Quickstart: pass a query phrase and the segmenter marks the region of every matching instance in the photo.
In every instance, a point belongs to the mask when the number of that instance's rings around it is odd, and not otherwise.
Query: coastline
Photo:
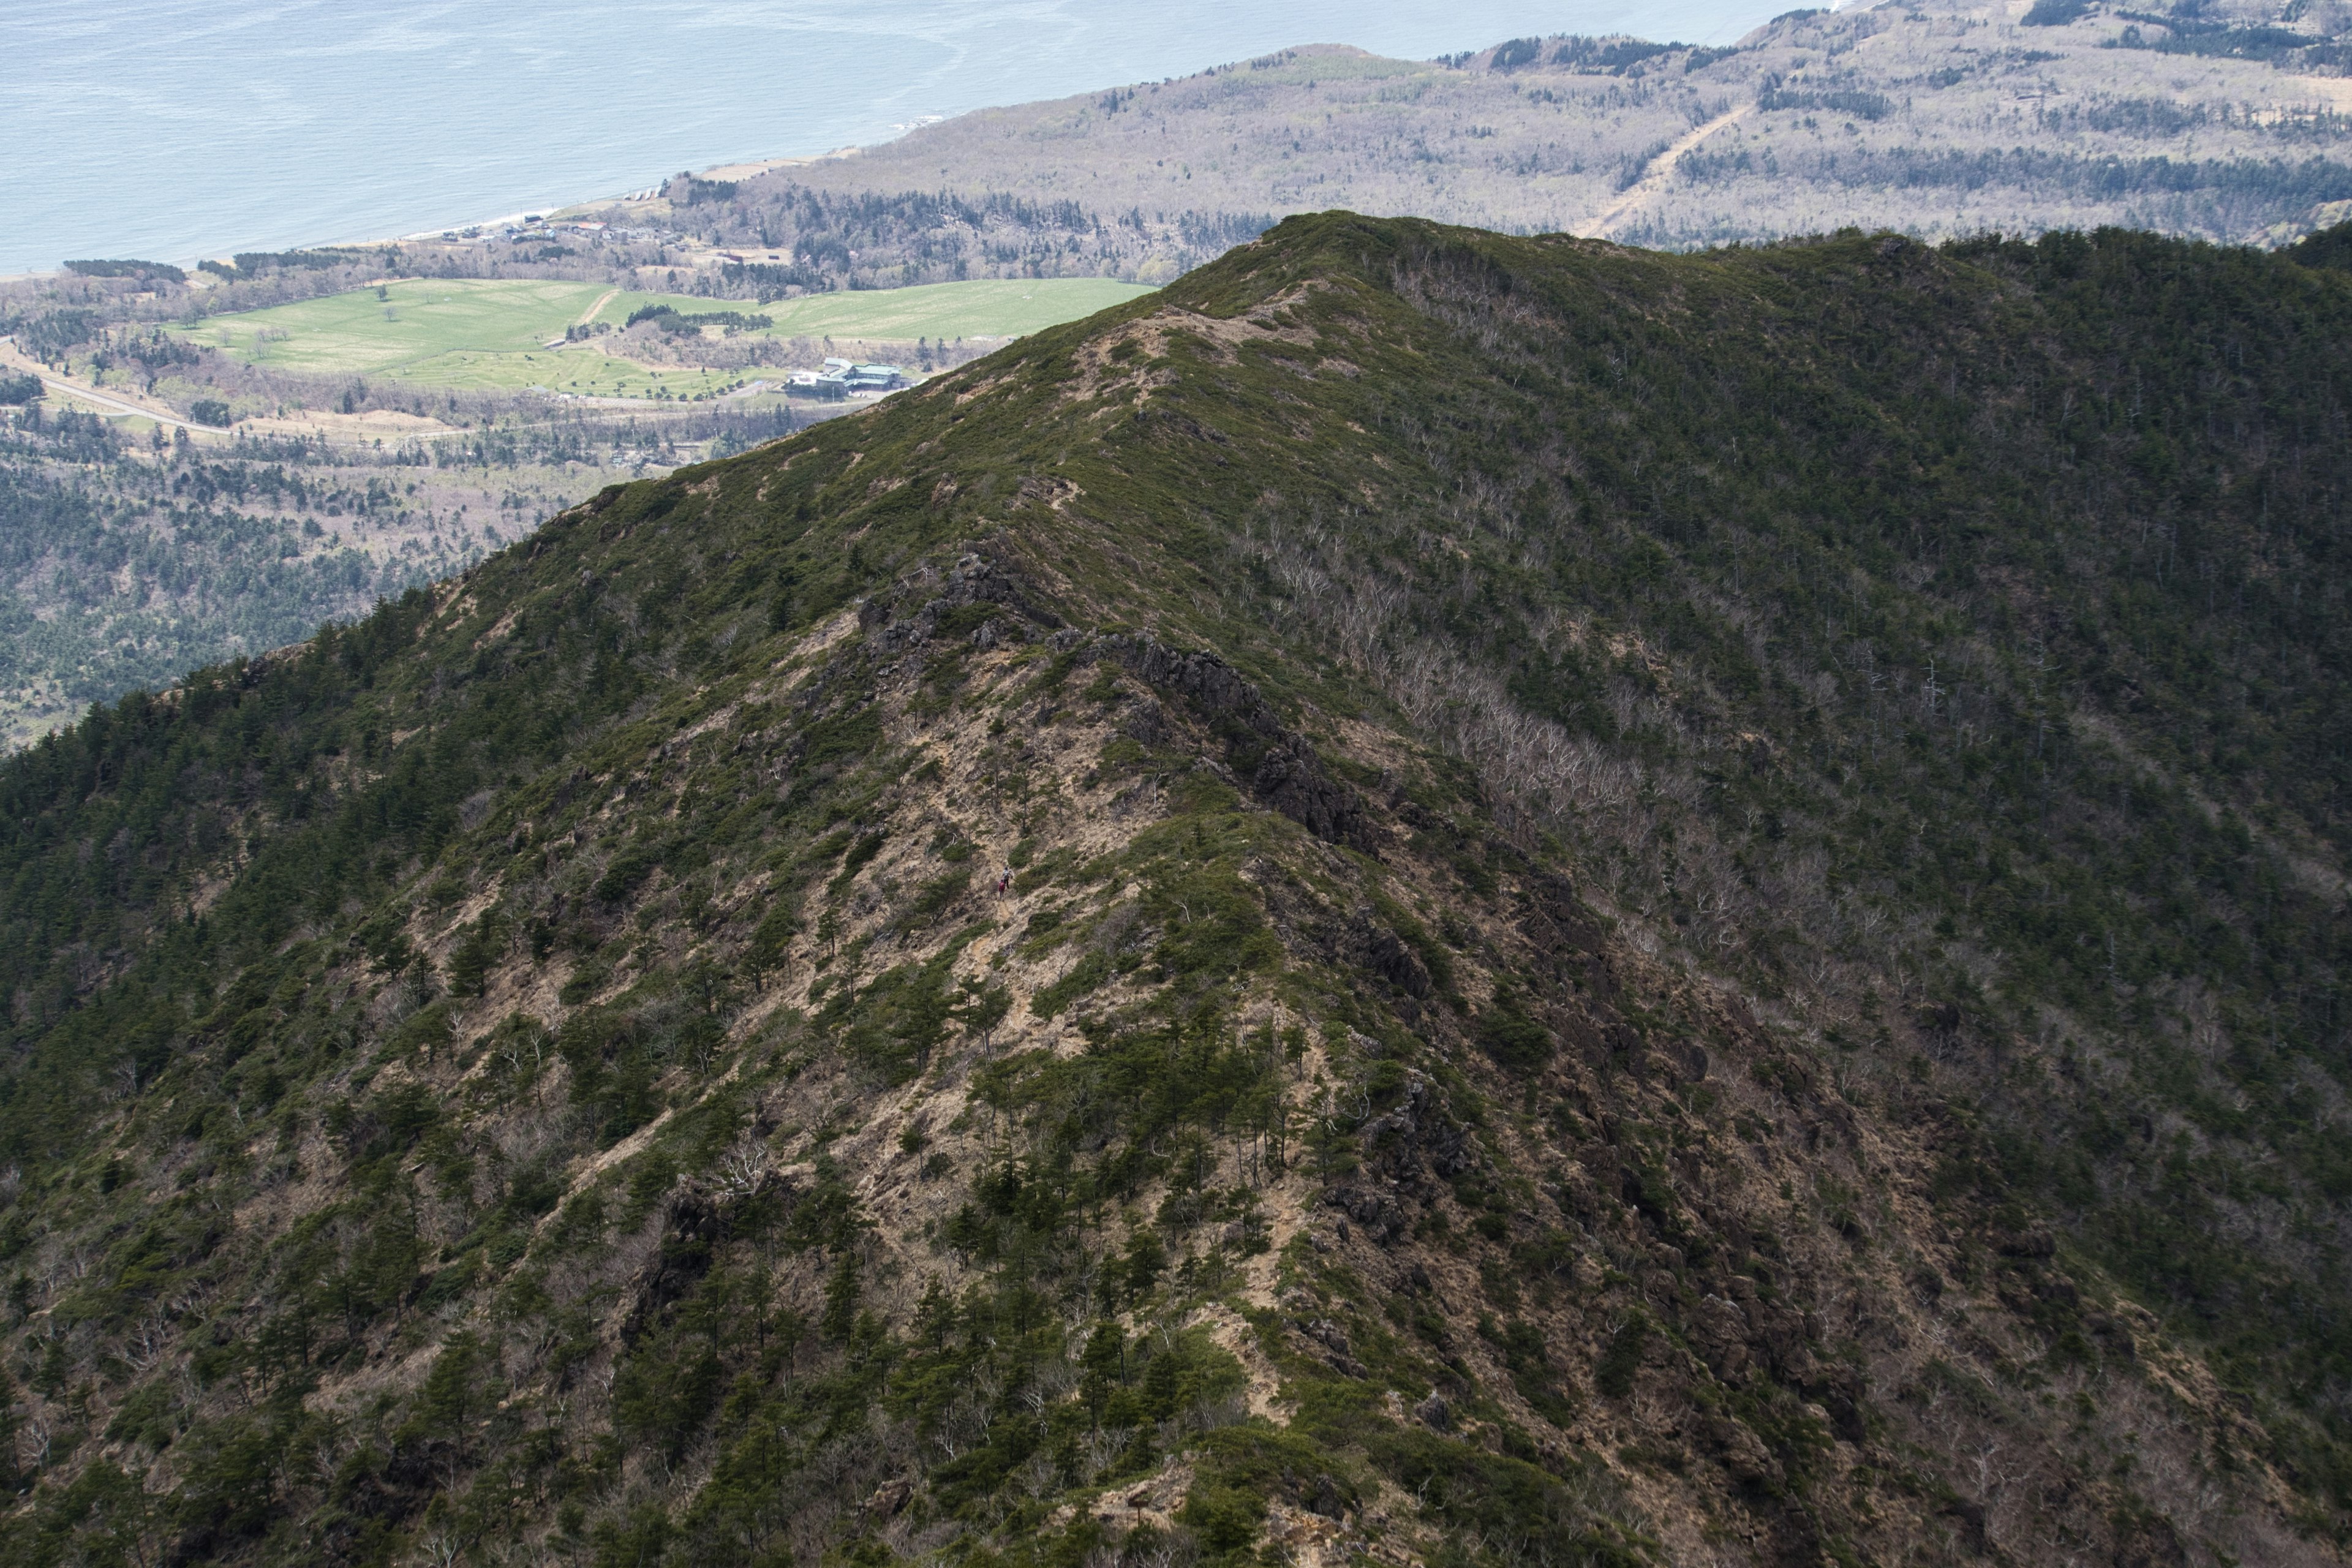
[[[617,194],[593,195],[564,202],[527,204],[494,216],[468,218],[395,234],[380,233],[282,247],[290,250],[362,249],[379,246],[440,242],[450,233],[518,226],[535,216],[545,221],[560,220],[583,212],[638,204],[662,203],[660,193],[671,175],[652,184]],[[866,150],[863,144],[845,146],[817,154],[734,160],[684,171],[694,178],[740,180],[782,169],[854,156]],[[143,257],[135,258],[180,267],[191,273],[190,283],[196,284],[197,268],[203,260],[229,260],[229,252],[209,256]],[[0,285],[71,275],[62,262],[54,267],[0,273]],[[940,117],[924,116],[919,122],[931,123]]]

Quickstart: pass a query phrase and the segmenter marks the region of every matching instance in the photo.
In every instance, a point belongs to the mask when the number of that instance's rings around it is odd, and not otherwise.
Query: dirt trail
[[[1663,190],[1672,177],[1676,161],[1716,132],[1745,117],[1754,107],[1752,103],[1741,105],[1688,132],[1669,145],[1648,165],[1641,178],[1583,230],[1587,237],[1610,237],[1612,227],[1651,196]]]
[[[584,327],[592,323],[596,316],[611,300],[621,291],[618,287],[609,289],[596,300],[577,318],[573,325]],[[559,336],[543,342],[541,347],[550,349],[561,347],[568,339],[563,336]]]

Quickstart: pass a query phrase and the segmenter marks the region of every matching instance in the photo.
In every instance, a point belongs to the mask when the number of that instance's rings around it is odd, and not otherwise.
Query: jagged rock
[[[1760,1437],[1745,1424],[1725,1414],[1708,1414],[1699,1420],[1697,1432],[1734,1479],[1747,1485],[1776,1483],[1781,1479],[1782,1469]]]
[[[1121,722],[1121,732],[1139,743],[1149,746],[1165,745],[1173,738],[1174,730],[1164,709],[1155,700],[1145,699],[1133,703]]]
[[[639,1271],[628,1289],[633,1302],[622,1323],[621,1335],[624,1343],[635,1344],[667,1305],[684,1297],[711,1268],[714,1249],[725,1243],[733,1232],[733,1216],[745,1202],[771,1194],[782,1194],[789,1205],[793,1184],[771,1170],[747,1191],[714,1191],[699,1184],[688,1184],[670,1199],[658,1250]]]
[[[1475,1164],[1475,1152],[1467,1135],[1446,1116],[1427,1077],[1415,1072],[1409,1074],[1402,1100],[1398,1106],[1364,1124],[1360,1135],[1369,1157],[1380,1171],[1401,1183],[1418,1179],[1425,1169],[1446,1180],[1459,1175]]]
[[[891,600],[878,594],[860,604],[858,626],[868,633],[877,650],[886,655],[920,645],[937,636],[941,620],[956,609],[974,604],[994,604],[1012,611],[1013,618],[991,618],[972,633],[973,645],[984,650],[1007,641],[1026,640],[1025,623],[1045,628],[1061,627],[1061,617],[1034,604],[1012,574],[986,554],[972,552],[963,554],[947,572],[936,577],[937,590],[908,619],[899,620]],[[921,575],[908,588],[929,585]]]
[[[1418,830],[1430,830],[1439,826],[1440,818],[1419,804],[1409,799],[1398,799],[1392,807],[1400,819]]]
[[[1172,650],[1146,634],[1113,634],[1095,639],[1096,654],[1154,687],[1183,697],[1211,721],[1235,727],[1264,743],[1252,770],[1250,787],[1263,801],[1326,840],[1376,854],[1381,840],[1360,795],[1328,776],[1309,742],[1283,725],[1255,685],[1213,654]]]
[[[1598,957],[1604,952],[1604,939],[1566,877],[1553,871],[1537,870],[1528,875],[1519,927],[1541,948],[1553,954],[1575,953]]]
[[[1344,1355],[1349,1352],[1349,1342],[1343,1330],[1328,1320],[1317,1320],[1305,1325],[1302,1331],[1331,1350]]]
[[[1291,738],[1266,750],[1254,773],[1251,786],[1261,798],[1323,839],[1370,851],[1378,847],[1378,840],[1365,816],[1361,800],[1349,788],[1328,778],[1304,742]]]
[[[1413,1416],[1433,1430],[1442,1432],[1451,1430],[1453,1425],[1451,1410],[1447,1401],[1433,1392],[1429,1397],[1412,1406]]]
[[[2055,1242],[2053,1235],[2046,1226],[2033,1226],[2000,1236],[1997,1240],[1997,1249],[2004,1257],[2033,1260],[2045,1260],[2055,1256]]]
[[[1427,997],[1433,988],[1430,972],[1417,952],[1393,931],[1374,922],[1367,912],[1358,912],[1351,928],[1359,964],[1415,998]]]
[[[1403,1234],[1407,1221],[1396,1201],[1386,1194],[1358,1187],[1338,1187],[1326,1193],[1324,1202],[1343,1211],[1364,1230],[1368,1238],[1381,1246],[1391,1245]]]

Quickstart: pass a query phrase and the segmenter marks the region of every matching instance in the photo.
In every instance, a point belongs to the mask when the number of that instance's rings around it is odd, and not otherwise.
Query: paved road
[[[151,419],[165,426],[184,426],[193,431],[226,435],[233,433],[226,428],[204,425],[167,409],[146,405],[55,374],[14,349],[14,344],[0,345],[0,364],[36,376],[47,387],[61,395],[125,414]]]

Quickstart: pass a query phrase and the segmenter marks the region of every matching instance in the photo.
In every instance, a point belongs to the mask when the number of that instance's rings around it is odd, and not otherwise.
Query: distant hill
[[[120,701],[0,765],[0,1562],[18,1566],[578,1563],[583,1568],[1635,1568],[1658,1564],[2340,1564],[2352,1532],[2352,1123],[2348,886],[2352,277],[2290,256],[2118,231],[1930,247],[1884,235],[1679,255],[1334,214],[1296,219],[1165,288],[736,458],[605,490],[456,578],[292,648]]]
[[[661,203],[674,226],[717,241],[781,247],[800,270],[777,269],[777,284],[894,283],[1007,272],[1173,276],[1288,214],[1332,208],[1418,216],[1515,232],[1571,232],[1668,249],[1860,226],[1897,228],[1923,237],[2119,225],[2222,241],[2277,244],[2352,212],[2352,91],[2343,5],[2298,6],[2294,23],[2233,21],[2221,5],[1989,5],[1925,0],[1864,10],[1793,12],[1723,50],[1582,37],[1518,39],[1436,63],[1387,59],[1337,47],[1303,47],[1181,79],[969,114],[878,146],[731,182],[673,181]]]

